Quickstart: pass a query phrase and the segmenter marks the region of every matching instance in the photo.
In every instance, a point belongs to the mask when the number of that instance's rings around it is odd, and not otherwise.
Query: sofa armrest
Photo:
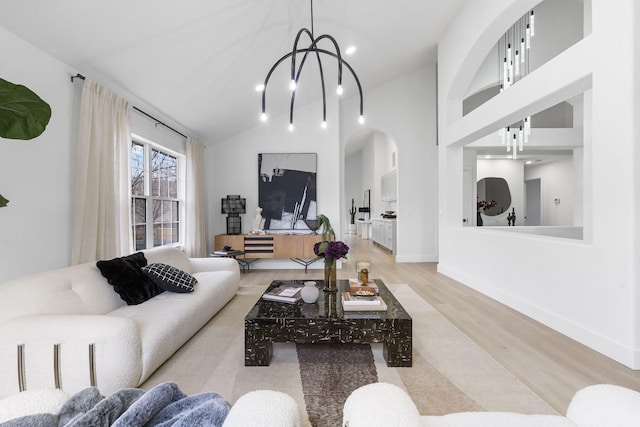
[[[191,266],[191,273],[214,271],[226,271],[237,272],[239,280],[240,274],[238,263],[234,258],[216,258],[212,257],[210,258],[188,258]]]
[[[142,372],[140,341],[135,323],[131,319],[105,315],[38,315],[12,318],[0,324],[0,398],[19,392],[19,346],[23,345],[23,368],[25,390],[56,387],[56,371],[60,388],[69,393],[75,393],[91,385],[90,345],[93,344],[94,375],[96,382],[102,393],[110,394],[118,389],[137,386]],[[58,358],[58,370],[54,365],[54,347],[59,344]]]
[[[640,393],[630,389],[613,385],[602,384],[585,387],[577,392],[570,403],[567,412],[567,418],[580,427],[615,426],[619,427],[630,426],[637,426],[640,419]]]
[[[295,401],[292,397],[287,394],[281,392],[268,390],[258,390],[246,394],[240,397],[232,407],[223,424],[223,427],[243,427],[250,426],[273,427],[300,427],[300,417],[299,410]]]
[[[352,392],[345,402],[343,412],[343,427],[418,427],[422,425],[421,418],[417,408],[407,393],[397,386],[387,383],[373,383],[361,387]]]

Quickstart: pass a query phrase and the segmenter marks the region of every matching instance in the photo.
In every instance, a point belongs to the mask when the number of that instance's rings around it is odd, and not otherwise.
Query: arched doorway
[[[388,212],[396,212],[398,207],[397,188],[397,168],[398,152],[397,145],[393,139],[385,133],[375,129],[363,129],[353,134],[346,140],[344,150],[344,180],[343,184],[344,192],[343,204],[346,208],[343,222],[344,230],[349,230],[351,201],[353,199],[357,212],[356,219],[363,217],[368,219],[375,218],[381,218],[381,214]],[[369,208],[370,212],[360,212],[362,207]],[[369,238],[364,234],[361,238]]]

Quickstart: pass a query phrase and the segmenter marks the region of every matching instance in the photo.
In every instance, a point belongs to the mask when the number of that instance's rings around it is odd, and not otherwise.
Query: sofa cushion
[[[113,287],[114,289],[128,305],[137,305],[155,296],[164,291],[153,282],[142,272],[141,268],[147,265],[147,260],[142,252],[138,252],[131,255],[112,259],[98,261],[96,264],[101,273]]]
[[[193,276],[175,267],[162,263],[153,263],[142,268],[142,272],[154,282],[158,286],[166,291],[182,293],[188,293],[193,291],[194,285],[197,281]]]

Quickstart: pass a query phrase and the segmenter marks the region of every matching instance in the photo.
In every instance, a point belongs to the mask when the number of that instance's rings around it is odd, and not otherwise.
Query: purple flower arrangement
[[[323,241],[315,244],[314,247],[314,253],[319,257],[324,258],[325,265],[330,266],[337,260],[342,258],[346,258],[349,248],[344,242],[340,241]]]

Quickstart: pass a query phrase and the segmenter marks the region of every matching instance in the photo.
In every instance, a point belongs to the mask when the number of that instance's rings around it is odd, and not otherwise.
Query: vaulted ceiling
[[[310,0],[78,0],[1,0],[0,5],[0,25],[91,78],[125,91],[142,103],[153,107],[156,111],[192,131],[207,143],[219,141],[257,124],[260,111],[260,94],[253,88],[263,81],[269,69],[277,59],[291,50],[296,32],[303,27],[311,28]],[[396,2],[385,0],[317,0],[313,3],[315,36],[328,33],[337,39],[342,49],[353,44],[358,50],[346,59],[356,71],[365,90],[370,88],[435,61],[438,38],[465,0],[404,0]],[[268,95],[269,113],[274,115],[288,111],[286,64],[272,77]],[[303,75],[297,102],[306,103],[319,97],[318,84]],[[345,77],[345,96],[355,95],[355,84]],[[303,84],[314,85],[303,95]],[[328,83],[332,77],[329,70]]]

